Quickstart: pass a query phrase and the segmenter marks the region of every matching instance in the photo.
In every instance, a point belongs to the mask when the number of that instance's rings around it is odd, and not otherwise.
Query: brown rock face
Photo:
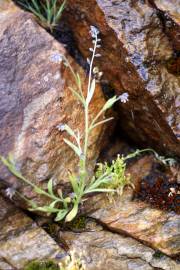
[[[176,262],[164,255],[160,258],[156,257],[156,252],[154,250],[131,238],[107,231],[99,231],[93,230],[93,232],[84,232],[79,234],[70,232],[63,232],[62,235],[63,239],[67,242],[70,247],[70,250],[74,251],[77,257],[80,257],[84,264],[85,264],[86,270],[128,270],[151,270],[156,269],[163,270],[178,270],[179,266]]]
[[[99,195],[93,198],[89,203],[88,208],[91,212],[90,216],[98,220],[112,231],[130,236],[149,246],[162,252],[169,256],[176,257],[180,256],[180,247],[179,242],[180,236],[179,232],[180,222],[180,216],[172,211],[164,211],[151,205],[151,199],[153,203],[154,197],[160,196],[162,200],[159,200],[161,207],[164,203],[163,190],[159,187],[154,193],[152,197],[150,198],[149,203],[142,201],[134,197],[133,190],[128,189],[124,192],[123,196],[115,198],[113,202],[111,202],[105,197]],[[131,176],[131,178],[137,190],[138,190],[140,181],[143,185],[142,179],[148,179],[149,189],[152,188],[152,171],[153,159],[149,156],[145,156],[129,166],[127,171]],[[175,198],[171,203],[173,204],[177,203],[178,208],[178,196],[176,202]],[[171,198],[171,194],[166,194],[167,200]],[[149,196],[148,191],[147,191],[147,197]]]
[[[100,30],[102,41],[101,58],[98,58],[97,65],[104,73],[104,80],[110,84],[117,94],[124,92],[129,92],[129,102],[125,104],[120,104],[121,122],[126,133],[135,141],[144,146],[151,146],[156,149],[168,153],[180,154],[179,134],[180,128],[179,110],[180,102],[180,80],[176,72],[172,72],[168,67],[169,62],[174,61],[174,46],[173,41],[170,42],[169,37],[165,31],[156,7],[145,1],[137,1],[129,0],[125,1],[101,0],[93,0],[89,1],[79,0],[75,1],[69,0],[67,12],[65,14],[65,19],[69,21],[69,25],[71,26],[79,48],[85,57],[87,57],[91,39],[89,32],[90,25],[94,25]],[[178,7],[178,0],[176,2]]]
[[[164,22],[164,26],[167,34],[169,35],[170,41],[173,45],[175,50],[180,51],[180,5],[179,0],[152,0],[156,7],[161,13],[162,17],[162,19]]]
[[[82,69],[69,57],[64,48],[36,23],[33,16],[19,9],[12,5],[7,9],[2,1],[0,8],[0,127],[1,131],[0,136],[0,154],[6,157],[9,152],[13,154],[17,167],[22,173],[25,176],[35,183],[41,184],[40,182],[46,183],[49,178],[53,176],[54,185],[68,181],[67,177],[68,169],[72,171],[76,168],[77,161],[73,152],[63,141],[65,134],[57,130],[57,125],[66,123],[77,131],[78,129],[83,137],[84,123],[84,117],[82,107],[71,93],[69,87],[75,87],[75,83],[70,72],[62,62],[62,55],[66,57],[70,62],[75,72],[79,73],[82,80],[83,91],[86,93],[87,85],[86,77]],[[89,169],[93,169],[100,147],[100,142],[102,131],[102,127],[94,130],[90,138],[89,165]],[[104,101],[100,87],[97,86],[90,110],[91,117],[96,115],[98,111],[104,103]],[[0,163],[0,179],[14,182],[14,178],[10,179],[9,174]]]

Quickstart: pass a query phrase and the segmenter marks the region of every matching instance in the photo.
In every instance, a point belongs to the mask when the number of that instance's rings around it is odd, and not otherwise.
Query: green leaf
[[[31,0],[35,9],[40,13],[40,11],[41,13],[40,8],[36,0]]]
[[[66,1],[66,0],[61,4],[61,5],[56,15],[55,14],[56,21],[59,20],[65,7]]]
[[[64,130],[71,136],[77,139],[75,132],[66,124],[64,126]]]
[[[49,195],[50,193],[53,197],[54,196],[53,189],[53,181],[51,178],[48,182],[48,186],[47,184]]]
[[[6,159],[2,156],[0,156],[0,159],[3,164],[7,167],[9,168],[10,163],[9,163],[7,159]]]
[[[81,79],[79,75],[79,73],[76,74],[76,79],[77,85],[80,91],[82,98],[84,98],[82,91],[82,86]]]
[[[46,195],[46,192],[42,189],[36,186],[35,185],[34,190],[35,192],[42,195]]]
[[[74,192],[77,193],[78,191],[78,184],[76,176],[72,174],[69,174],[69,178]]]
[[[108,173],[106,173],[102,175],[98,178],[93,178],[93,182],[91,182],[88,188],[90,191],[90,189],[94,189],[98,187],[103,184],[110,182],[111,182],[112,178],[112,174]]]
[[[69,145],[70,148],[80,157],[82,153],[82,151],[75,145],[67,139],[63,138],[65,139],[63,139],[66,144]]]
[[[78,92],[71,87],[69,87],[70,90],[77,99],[84,105],[84,100],[83,99]]]
[[[114,96],[108,100],[107,101],[103,107],[103,109],[101,110],[105,111],[113,106],[116,101],[117,101],[117,97],[115,96]]]
[[[48,206],[41,206],[43,207],[38,207],[34,210],[48,213],[55,213],[59,212],[59,209],[57,208],[52,207]]]
[[[55,221],[57,222],[63,220],[61,219],[65,219],[64,218],[68,212],[68,209],[61,209],[63,210],[59,210],[56,216]]]
[[[86,101],[88,105],[89,104],[94,94],[96,83],[95,79],[93,79],[91,83],[90,89],[88,93]]]
[[[110,117],[108,118],[103,120],[95,123],[95,124],[90,127],[90,131],[91,130],[97,127],[98,126],[103,124],[114,119],[114,117]]]
[[[51,208],[55,208],[56,203],[60,202],[58,201],[60,200],[56,200],[52,202],[49,206]]]
[[[76,216],[78,212],[78,204],[79,203],[75,202],[73,207],[71,211],[70,211],[66,217],[65,222],[69,222],[73,220]]]
[[[93,193],[97,192],[95,193],[100,192],[115,192],[115,189],[102,188],[98,188],[96,189],[92,189],[85,191],[85,194]]]

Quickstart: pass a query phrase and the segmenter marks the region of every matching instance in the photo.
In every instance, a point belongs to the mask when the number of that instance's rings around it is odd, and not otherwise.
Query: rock
[[[64,252],[46,232],[41,228],[37,226],[35,222],[25,215],[24,213],[17,209],[10,203],[1,197],[0,198],[0,256],[0,269],[5,270],[24,269],[25,265],[34,260],[44,260],[51,259],[56,261],[57,256],[61,256],[65,254]]]
[[[47,180],[52,177],[54,185],[68,183],[68,170],[73,171],[76,169],[77,160],[74,153],[63,141],[65,134],[57,129],[57,125],[66,123],[76,130],[83,134],[84,126],[84,120],[82,107],[71,93],[69,87],[76,87],[71,73],[64,65],[62,61],[62,55],[67,58],[75,72],[78,72],[81,78],[83,91],[86,93],[87,87],[87,77],[82,69],[68,54],[65,50],[63,46],[59,43],[43,29],[37,23],[32,15],[23,11],[11,4],[7,7],[4,1],[0,1],[0,76],[1,80],[0,89],[0,127],[1,131],[0,138],[0,154],[6,157],[10,151],[13,155],[18,170],[27,178],[39,185],[47,187]],[[93,171],[96,159],[99,153],[101,142],[103,127],[97,127],[90,137],[89,166],[89,170]],[[97,85],[93,102],[90,109],[91,117],[94,117],[104,103],[104,99],[100,87]],[[15,181],[14,177],[10,177],[10,173],[0,163],[0,180],[13,184]],[[20,189],[23,194],[31,198],[37,199],[37,195],[33,193],[31,189],[25,185]]]
[[[175,22],[180,24],[180,8],[179,1],[177,0],[152,0],[156,5],[158,9],[163,10],[161,11],[166,12],[166,14],[170,16]]]
[[[126,189],[121,197],[117,197],[111,202],[106,196],[100,195],[88,201],[87,206],[85,206],[86,212],[89,212],[89,216],[97,220],[107,228],[112,231],[124,234],[130,236],[151,247],[160,251],[169,256],[176,257],[180,256],[180,241],[179,243],[180,235],[179,231],[180,221],[180,216],[172,211],[164,211],[158,208],[153,207],[150,200],[146,202],[134,198],[134,193],[132,189]],[[152,171],[152,158],[145,156],[129,166],[127,173],[130,173],[132,180],[137,190],[139,187],[139,183],[149,175]],[[162,207],[161,200],[159,207]],[[149,195],[147,189],[147,198]]]
[[[180,129],[179,108],[179,102],[180,84],[179,77],[168,69],[167,64],[174,60],[174,47],[168,36],[164,32],[162,23],[157,13],[157,9],[151,5],[148,1],[136,1],[130,0],[124,1],[102,0],[95,0],[89,1],[79,0],[75,1],[71,0],[68,3],[67,12],[64,13],[65,20],[69,22],[78,46],[82,54],[87,58],[91,44],[91,38],[89,31],[91,25],[95,26],[99,29],[102,42],[102,46],[99,51],[102,56],[97,61],[97,65],[104,73],[103,82],[108,84],[115,90],[118,95],[124,92],[129,92],[129,101],[125,104],[120,104],[120,120],[124,130],[128,134],[131,139],[143,146],[150,146],[165,153],[180,154],[179,133]],[[178,9],[178,1],[174,1],[176,2]]]
[[[101,230],[103,231],[84,232],[80,233],[66,232],[61,232],[61,237],[67,242],[70,247],[70,251],[75,253],[75,256],[79,257],[85,266],[87,270],[110,270],[150,270],[155,269],[174,270],[178,270],[178,266],[176,262],[164,255],[158,257],[156,252],[152,249],[140,243],[134,239],[117,234]]]
[[[180,7],[179,0],[153,0],[155,1],[152,0],[153,3],[160,12],[159,14],[161,17],[162,22],[165,30],[167,34],[169,37],[170,43],[171,41],[174,48],[177,52],[180,51]],[[179,71],[179,69],[178,67],[178,71]],[[179,68],[179,66],[180,64],[178,66]]]

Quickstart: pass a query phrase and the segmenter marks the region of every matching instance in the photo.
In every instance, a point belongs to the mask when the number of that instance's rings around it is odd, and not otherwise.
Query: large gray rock
[[[158,257],[153,249],[150,248],[129,237],[124,236],[106,231],[100,230],[96,231],[96,229],[90,232],[75,233],[67,232],[62,232],[61,237],[67,242],[70,247],[70,251],[74,252],[75,256],[80,257],[85,266],[85,270],[151,270],[155,269],[164,270],[178,270],[179,268],[177,263],[171,259],[166,256],[162,255]]]

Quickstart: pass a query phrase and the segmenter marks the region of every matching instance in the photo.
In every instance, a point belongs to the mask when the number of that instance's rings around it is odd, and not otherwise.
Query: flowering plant
[[[77,175],[70,173],[69,178],[73,192],[65,197],[61,191],[56,195],[53,190],[53,182],[51,178],[48,183],[47,192],[21,175],[21,173],[17,171],[14,163],[12,157],[5,159],[1,157],[2,161],[15,176],[25,182],[33,188],[36,193],[47,197],[51,200],[50,204],[42,206],[36,205],[33,201],[25,199],[31,207],[30,210],[37,210],[51,214],[52,213],[56,215],[55,220],[59,221],[65,218],[66,223],[74,219],[78,212],[79,206],[84,200],[87,195],[91,193],[104,192],[114,192],[114,189],[108,187],[112,185],[108,185],[113,180],[114,172],[112,171],[106,170],[99,175],[94,176],[90,179],[88,174],[87,163],[89,144],[89,137],[91,133],[96,127],[105,123],[113,119],[112,117],[106,119],[102,118],[105,112],[110,108],[119,100],[125,104],[128,100],[128,94],[124,93],[118,97],[114,96],[106,101],[104,105],[93,119],[90,122],[89,113],[89,107],[95,91],[96,85],[97,68],[93,68],[94,58],[102,56],[97,51],[100,46],[99,30],[92,25],[90,31],[93,41],[93,48],[89,48],[92,53],[91,60],[87,60],[89,64],[89,73],[87,91],[86,96],[83,94],[80,76],[74,72],[70,64],[67,59],[63,57],[64,64],[70,70],[75,81],[76,88],[69,88],[72,93],[82,105],[84,113],[84,136],[81,136],[79,131],[75,132],[72,128],[65,123],[57,126],[59,132],[66,131],[74,141],[64,138],[64,142],[73,150],[78,157],[79,161],[78,165],[79,169]],[[19,196],[24,197],[18,191],[8,188],[7,193],[10,197],[14,196],[12,192],[16,192]]]

